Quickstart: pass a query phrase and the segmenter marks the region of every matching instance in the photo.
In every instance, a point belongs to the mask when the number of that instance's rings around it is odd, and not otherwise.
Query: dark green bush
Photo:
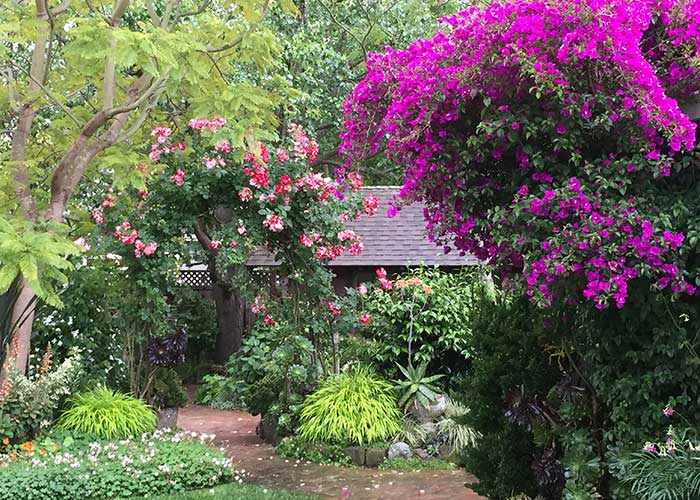
[[[469,406],[470,411],[465,417],[465,423],[482,435],[475,446],[464,450],[464,459],[467,470],[479,478],[479,484],[472,487],[478,492],[493,500],[504,500],[515,494],[524,493],[534,496],[538,493],[536,478],[531,468],[539,451],[533,433],[506,418],[506,395],[515,388],[522,387],[527,394],[545,396],[558,379],[558,370],[549,364],[548,355],[543,352],[541,327],[535,315],[536,310],[525,300],[509,302],[500,299],[496,302],[488,300],[481,301],[472,323],[472,364],[469,376],[463,379],[459,390],[452,397]]]

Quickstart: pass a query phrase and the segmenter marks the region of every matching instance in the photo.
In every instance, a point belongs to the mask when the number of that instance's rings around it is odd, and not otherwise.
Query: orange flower
[[[423,288],[423,292],[427,295],[431,294],[433,290],[431,286],[425,285]]]
[[[402,288],[406,287],[408,283],[404,280],[402,279],[400,279],[396,281],[395,284],[397,288]]]
[[[5,446],[7,446],[9,443],[9,439],[10,438],[6,437],[2,440],[2,444]]]
[[[38,452],[40,456],[46,456],[47,452],[43,449],[40,449]]]
[[[32,441],[29,441],[25,442],[20,445],[20,449],[24,451],[29,453],[33,453],[34,449],[34,445]]]
[[[15,460],[17,458],[17,454],[14,452],[10,454],[10,458],[13,460]]]

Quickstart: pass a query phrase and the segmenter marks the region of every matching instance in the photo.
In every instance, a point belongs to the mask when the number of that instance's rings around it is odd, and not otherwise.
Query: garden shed
[[[388,203],[398,192],[399,188],[394,186],[362,187],[363,194],[376,196],[379,201],[379,207],[374,216],[364,216],[355,221],[349,222],[347,226],[363,238],[364,250],[360,255],[344,254],[331,262],[329,266],[335,275],[334,286],[336,293],[342,293],[345,288],[356,286],[361,282],[374,279],[376,267],[384,267],[390,276],[409,267],[425,266],[439,266],[444,269],[458,269],[464,266],[479,264],[478,260],[472,255],[463,256],[456,252],[445,253],[442,249],[425,238],[424,205],[420,203],[414,203],[403,208],[392,218],[388,217],[387,212]],[[182,283],[201,291],[211,290],[211,280],[205,264],[184,268],[180,279]],[[251,255],[247,264],[251,267],[275,267],[274,257],[263,249]]]

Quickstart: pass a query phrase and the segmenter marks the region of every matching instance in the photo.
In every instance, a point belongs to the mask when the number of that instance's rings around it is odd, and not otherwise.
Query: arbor
[[[189,1],[117,0],[108,6],[65,0],[54,5],[45,0],[33,2],[12,1],[0,10],[0,64],[2,68],[0,105],[5,142],[0,147],[3,168],[0,174],[0,205],[3,214],[22,221],[20,230],[29,235],[33,232],[50,232],[58,241],[66,241],[56,230],[56,224],[74,224],[84,211],[74,203],[76,192],[104,191],[107,187],[143,186],[143,174],[135,167],[148,151],[138,149],[146,122],[195,113],[226,116],[234,147],[242,146],[244,135],[252,137],[274,129],[278,123],[273,112],[287,86],[281,79],[269,79],[255,86],[236,78],[242,72],[260,70],[270,64],[278,51],[272,33],[260,23],[272,5],[270,1]],[[8,266],[8,256],[1,254],[0,293],[17,279],[20,293],[14,309],[15,320],[26,309],[30,319],[14,332],[17,345],[16,364],[23,371],[26,367],[35,293],[44,299],[52,297],[30,283],[35,274],[46,283],[41,287],[50,290],[51,276],[47,272],[56,262],[41,263],[26,254],[14,255],[15,266]],[[288,2],[282,2],[289,12],[294,7]],[[5,252],[22,251],[5,246]]]
[[[360,237],[345,227],[345,222],[363,214],[372,216],[378,201],[372,196],[360,197],[358,191],[362,184],[361,175],[351,173],[349,185],[342,185],[310,168],[318,152],[318,145],[297,123],[289,126],[289,140],[273,148],[270,143],[250,142],[246,151],[234,148],[224,128],[225,120],[197,118],[190,121],[187,128],[176,135],[168,127],[157,127],[152,134],[156,138],[151,148],[152,167],[141,165],[147,176],[146,190],[139,192],[133,189],[117,205],[105,207],[103,203],[93,210],[93,217],[102,234],[100,251],[122,254],[130,273],[162,296],[176,286],[178,264],[206,261],[211,278],[218,319],[216,361],[223,363],[240,347],[248,304],[243,299],[267,294],[274,276],[256,280],[246,266],[251,253],[266,249],[277,263],[276,273],[289,280],[287,296],[298,302],[301,296],[315,304],[331,294],[330,275],[324,264],[345,252],[359,254],[363,247]],[[261,304],[262,296],[256,298],[252,310],[262,314],[268,327],[280,320]],[[285,318],[300,330],[302,321],[298,303],[293,318]]]

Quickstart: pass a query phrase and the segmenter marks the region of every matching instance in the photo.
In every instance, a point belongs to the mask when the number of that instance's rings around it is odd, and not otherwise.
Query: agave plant
[[[436,401],[441,392],[440,388],[433,383],[445,375],[439,374],[426,377],[427,362],[423,362],[417,367],[410,366],[404,367],[397,363],[397,366],[406,379],[396,382],[395,388],[402,394],[397,404],[407,410],[413,401],[414,401],[426,408]]]

